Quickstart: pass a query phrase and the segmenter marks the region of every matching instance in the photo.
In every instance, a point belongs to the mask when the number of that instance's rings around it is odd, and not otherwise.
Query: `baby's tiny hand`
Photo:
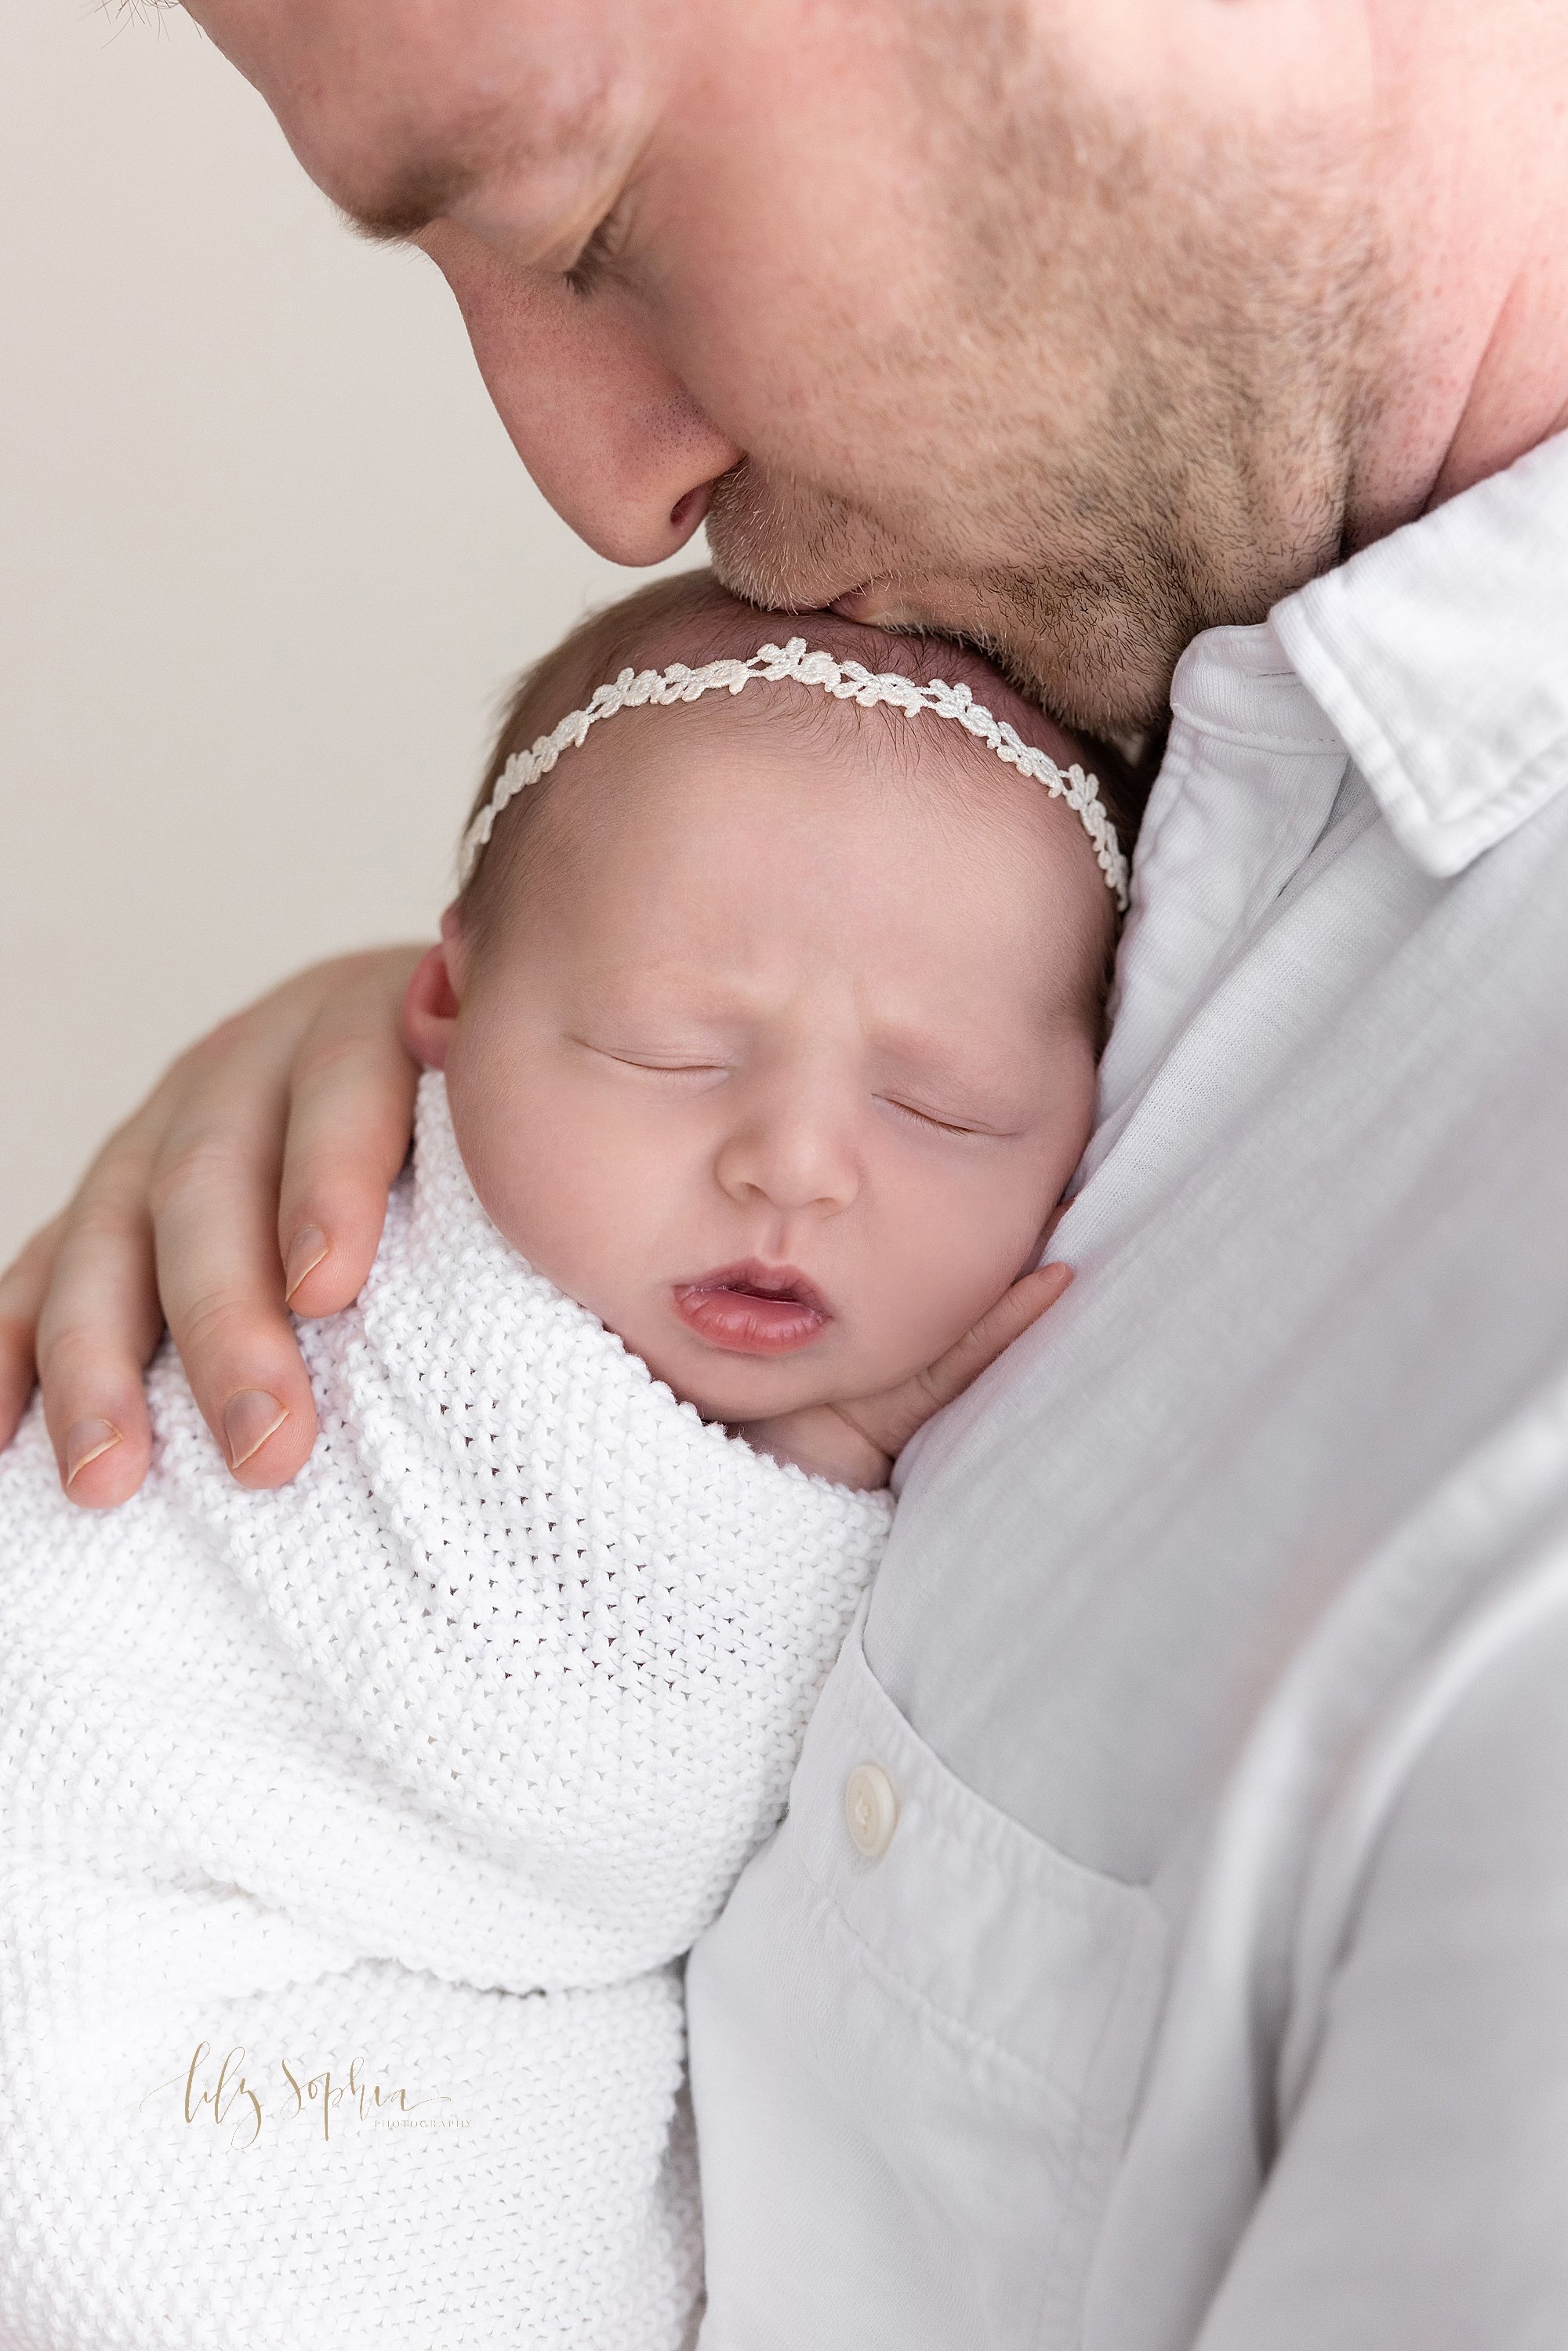
[[[955,1398],[1063,1293],[1072,1279],[1071,1268],[1054,1262],[1024,1274],[977,1322],[929,1367],[895,1386],[869,1398],[805,1407],[770,1420],[743,1425],[735,1431],[757,1449],[814,1474],[862,1490],[885,1486],[897,1454],[931,1416]]]

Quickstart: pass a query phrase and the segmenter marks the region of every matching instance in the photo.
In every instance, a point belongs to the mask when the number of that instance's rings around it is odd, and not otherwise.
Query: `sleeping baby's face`
[[[518,854],[478,925],[453,915],[410,990],[408,1033],[425,1061],[444,1067],[456,1140],[485,1208],[519,1250],[708,1417],[734,1423],[875,1393],[932,1363],[1030,1264],[1089,1133],[1111,904],[1087,838],[1072,811],[938,721],[917,730],[825,708],[816,724],[780,712],[757,689],[747,700],[624,713],[563,758]]]

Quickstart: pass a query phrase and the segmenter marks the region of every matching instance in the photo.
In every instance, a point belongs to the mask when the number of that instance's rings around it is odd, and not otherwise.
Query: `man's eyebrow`
[[[385,180],[337,200],[337,208],[350,230],[375,243],[408,243],[441,218],[450,216],[501,159],[539,164],[557,163],[564,155],[601,162],[610,141],[602,94],[557,122],[534,118],[520,149],[515,128],[496,114],[472,121],[442,153],[415,153],[391,167]]]

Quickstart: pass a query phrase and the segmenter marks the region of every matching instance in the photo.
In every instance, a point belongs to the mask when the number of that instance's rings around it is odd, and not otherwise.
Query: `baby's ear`
[[[413,1057],[427,1069],[444,1070],[460,1009],[460,988],[466,963],[460,921],[456,908],[449,908],[443,918],[441,942],[428,950],[413,972],[403,999],[402,1024],[402,1040]]]

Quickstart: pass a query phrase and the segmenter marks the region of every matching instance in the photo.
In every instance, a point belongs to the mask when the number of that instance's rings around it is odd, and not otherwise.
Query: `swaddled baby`
[[[1062,743],[974,658],[953,653],[938,687],[921,647],[826,620],[789,644],[703,578],[659,586],[586,626],[524,683],[465,842],[464,890],[409,988],[407,1035],[423,1063],[415,1143],[371,1277],[351,1311],[301,1329],[322,1429],[308,1466],[281,1492],[235,1486],[167,1351],[153,1369],[154,1466],[136,1500],[95,1519],[62,1500],[38,1416],[0,1468],[0,2335],[18,2351],[379,2345],[671,2351],[691,2340],[701,2293],[695,2173],[684,2101],[680,1960],[780,1813],[803,1724],[885,1540],[889,1459],[930,1404],[922,1379],[1031,1265],[1086,1135],[1122,859],[1102,803]]]

